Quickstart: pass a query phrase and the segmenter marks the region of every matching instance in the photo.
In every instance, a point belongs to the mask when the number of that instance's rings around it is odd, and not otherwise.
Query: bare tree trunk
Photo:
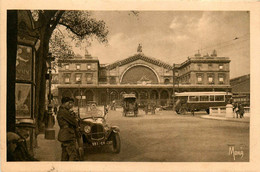
[[[45,75],[47,71],[46,62],[46,58],[48,54],[49,48],[48,49],[49,39],[49,35],[46,30],[46,28],[49,26],[45,26],[45,27],[41,29],[40,34],[41,45],[40,46],[37,54],[38,54],[36,62],[36,89],[35,96],[36,94],[35,109],[35,117],[37,121],[36,136],[39,132],[39,130],[42,125],[44,115],[45,105],[46,82]]]

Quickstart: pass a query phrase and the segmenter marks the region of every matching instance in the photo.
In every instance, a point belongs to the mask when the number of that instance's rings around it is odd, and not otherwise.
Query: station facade
[[[188,57],[187,60],[180,64],[169,64],[155,58],[149,57],[142,53],[141,47],[138,47],[137,53],[125,59],[106,65],[100,64],[98,59],[88,54],[83,57],[76,57],[72,59],[60,60],[61,67],[59,68],[58,77],[59,82],[58,87],[58,94],[59,100],[64,96],[74,97],[76,105],[79,103],[77,99],[81,98],[80,105],[84,106],[88,101],[94,101],[100,105],[109,104],[113,101],[115,101],[117,105],[120,105],[122,100],[122,95],[126,93],[134,93],[137,98],[137,102],[141,105],[147,103],[154,103],[158,106],[167,106],[171,104],[173,96],[175,92],[190,91],[230,91],[229,74],[229,65],[230,61],[228,57],[217,57],[216,50],[210,55],[202,56],[198,53],[193,57]]]

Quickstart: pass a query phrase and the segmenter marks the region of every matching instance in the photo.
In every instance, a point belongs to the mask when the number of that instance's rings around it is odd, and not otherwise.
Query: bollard
[[[226,113],[225,117],[229,118],[233,118],[233,105],[231,104],[227,104],[226,107]]]

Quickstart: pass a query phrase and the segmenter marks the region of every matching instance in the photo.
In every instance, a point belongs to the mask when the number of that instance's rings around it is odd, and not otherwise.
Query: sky
[[[107,44],[103,44],[94,39],[91,41],[91,45],[87,48],[89,53],[93,56],[98,58],[101,64],[107,64],[130,57],[137,53],[137,47],[140,42],[144,55],[150,57],[159,59],[170,64],[176,63],[177,64],[184,62],[188,56],[191,57],[200,50],[201,55],[211,54],[214,49],[217,51],[218,56],[225,57],[229,57],[231,61],[230,66],[230,78],[241,76],[250,73],[250,24],[250,14],[245,11],[184,11],[138,11],[138,16],[129,11],[91,11],[92,17],[105,22],[109,32]],[[75,49],[74,53],[84,55],[84,48],[80,49]]]

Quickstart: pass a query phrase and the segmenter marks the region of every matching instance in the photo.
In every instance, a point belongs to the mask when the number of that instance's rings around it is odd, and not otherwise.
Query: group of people
[[[233,112],[234,112],[236,116],[234,117],[239,118],[243,118],[244,117],[244,113],[245,113],[243,105],[240,103],[235,103],[233,106]]]

